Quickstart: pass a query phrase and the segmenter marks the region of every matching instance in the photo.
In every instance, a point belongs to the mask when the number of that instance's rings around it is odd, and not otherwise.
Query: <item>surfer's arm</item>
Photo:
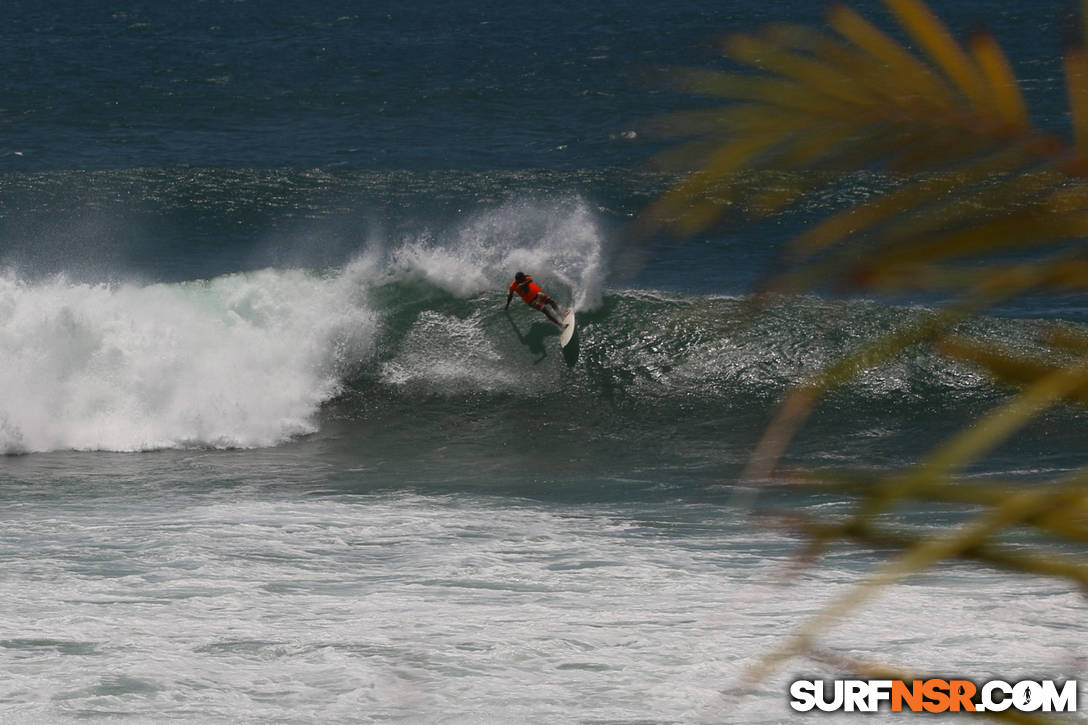
[[[508,309],[514,293],[512,291],[508,293],[508,296],[504,310],[505,309],[509,310]]]

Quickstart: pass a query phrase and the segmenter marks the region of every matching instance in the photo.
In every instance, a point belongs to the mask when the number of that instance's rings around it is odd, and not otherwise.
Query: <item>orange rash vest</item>
[[[516,281],[510,284],[510,291],[519,295],[526,304],[531,304],[541,292],[542,288],[532,281],[531,277],[527,276],[526,279],[528,282],[527,288],[523,289]]]

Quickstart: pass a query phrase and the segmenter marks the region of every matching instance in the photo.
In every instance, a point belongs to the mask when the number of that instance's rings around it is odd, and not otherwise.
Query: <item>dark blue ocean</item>
[[[834,515],[848,500],[737,484],[752,448],[786,390],[862,343],[926,313],[939,299],[787,298],[752,320],[747,295],[774,267],[776,249],[810,222],[888,185],[880,173],[865,173],[784,213],[684,240],[631,240],[629,222],[676,178],[650,163],[670,143],[647,132],[659,115],[707,104],[662,85],[661,70],[723,65],[715,47],[725,34],[783,21],[823,24],[824,5],[799,1],[438,3],[227,1],[165,3],[8,1],[0,10],[0,454],[0,722],[583,723],[789,722],[788,681],[836,671],[807,659],[786,663],[770,681],[737,691],[758,659],[878,562],[872,554],[843,547],[798,577],[786,577],[802,539],[751,515],[764,507]],[[953,565],[893,587],[820,641],[829,651],[939,676],[1084,678],[1088,639],[1083,596],[1069,583]],[[976,371],[920,349],[865,374],[823,401],[788,453],[786,465],[887,470],[908,464],[1009,395]],[[1060,52],[1067,4],[958,0],[933,6],[960,38],[984,25],[1005,45],[1040,128],[1068,133]],[[1043,416],[970,472],[974,476],[1032,480],[1085,465],[1084,413],[1062,408]],[[1088,324],[1088,302],[1070,294],[1015,300],[968,325],[970,334],[1029,351],[1048,324]],[[505,313],[506,287],[520,269],[579,317],[578,339],[564,351],[550,322],[518,301]],[[909,523],[940,532],[958,521],[951,511],[922,508]],[[885,7],[868,1],[853,6],[891,30]]]

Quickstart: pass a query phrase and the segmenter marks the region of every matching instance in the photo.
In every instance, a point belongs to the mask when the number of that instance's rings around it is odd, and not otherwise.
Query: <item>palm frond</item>
[[[885,193],[834,213],[783,245],[780,268],[755,301],[820,289],[889,293],[907,290],[951,294],[952,301],[859,348],[790,391],[753,452],[743,477],[756,481],[772,479],[795,433],[825,393],[913,347],[929,346],[955,364],[972,366],[1013,392],[1008,399],[936,447],[913,466],[884,475],[818,471],[804,474],[809,483],[855,495],[858,504],[843,521],[804,521],[812,553],[840,540],[898,551],[891,560],[812,619],[762,663],[761,670],[812,649],[819,635],[883,587],[948,559],[965,559],[1021,573],[1063,577],[1088,590],[1088,566],[1082,556],[1061,556],[1044,547],[1006,547],[1001,537],[1010,530],[1027,530],[1062,547],[1088,543],[1088,469],[1054,481],[975,483],[959,474],[1055,405],[1088,405],[1088,333],[1056,325],[1040,336],[1045,351],[1002,348],[957,332],[962,323],[1001,301],[1031,292],[1088,290],[1088,59],[1084,28],[1067,46],[1064,59],[1071,126],[1069,142],[1035,128],[1011,65],[994,36],[979,31],[962,45],[921,0],[883,0],[911,45],[905,45],[846,6],[833,6],[827,21],[832,34],[792,25],[774,25],[757,34],[729,36],[722,51],[741,70],[683,73],[681,87],[713,97],[722,107],[666,118],[657,128],[693,140],[669,162],[697,160],[690,174],[641,217],[642,234],[672,229],[688,236],[710,228],[730,209],[778,210],[819,187],[843,183],[835,173],[881,170],[890,180]],[[937,536],[888,526],[881,517],[912,500],[962,505],[966,524]],[[785,172],[792,179],[773,190],[749,187],[745,175],[755,171]]]
[[[917,0],[888,0],[887,4],[902,26],[920,45],[943,73],[954,83],[958,90],[971,104],[975,110],[992,117],[992,98],[988,92],[981,73],[970,57],[954,39],[951,34],[925,4]]]

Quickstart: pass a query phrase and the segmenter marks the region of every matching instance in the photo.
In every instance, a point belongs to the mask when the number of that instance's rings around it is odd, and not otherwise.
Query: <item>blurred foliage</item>
[[[845,5],[830,9],[827,31],[782,24],[725,39],[722,49],[736,70],[682,70],[668,74],[674,86],[722,101],[718,107],[676,114],[655,121],[656,130],[689,140],[657,159],[665,168],[689,171],[641,217],[637,233],[691,235],[711,228],[739,211],[761,216],[782,210],[809,194],[843,183],[843,174],[877,170],[895,178],[886,190],[820,221],[784,245],[776,275],[765,284],[760,299],[821,289],[875,295],[934,292],[952,301],[829,367],[789,394],[753,455],[745,475],[753,482],[779,477],[779,460],[816,402],[832,388],[916,345],[929,345],[951,360],[976,367],[1015,392],[1008,400],[938,446],[913,467],[892,473],[811,471],[802,475],[807,484],[856,495],[857,505],[840,521],[801,521],[815,555],[834,542],[846,540],[898,553],[859,586],[828,607],[763,664],[766,669],[784,658],[813,652],[818,635],[873,595],[878,588],[947,560],[963,559],[1027,574],[1065,577],[1088,593],[1088,468],[1048,481],[966,481],[962,472],[1054,405],[1088,405],[1088,336],[1057,325],[1040,342],[1046,355],[1030,355],[955,334],[961,322],[1014,296],[1036,292],[1067,293],[1088,290],[1088,64],[1083,24],[1066,41],[1064,64],[1072,130],[1068,141],[1034,127],[1010,64],[992,35],[978,31],[961,45],[921,0],[884,0],[907,42],[901,43]],[[967,522],[934,538],[899,528],[886,514],[921,501],[961,506]],[[775,183],[752,183],[757,174],[772,175]]]

